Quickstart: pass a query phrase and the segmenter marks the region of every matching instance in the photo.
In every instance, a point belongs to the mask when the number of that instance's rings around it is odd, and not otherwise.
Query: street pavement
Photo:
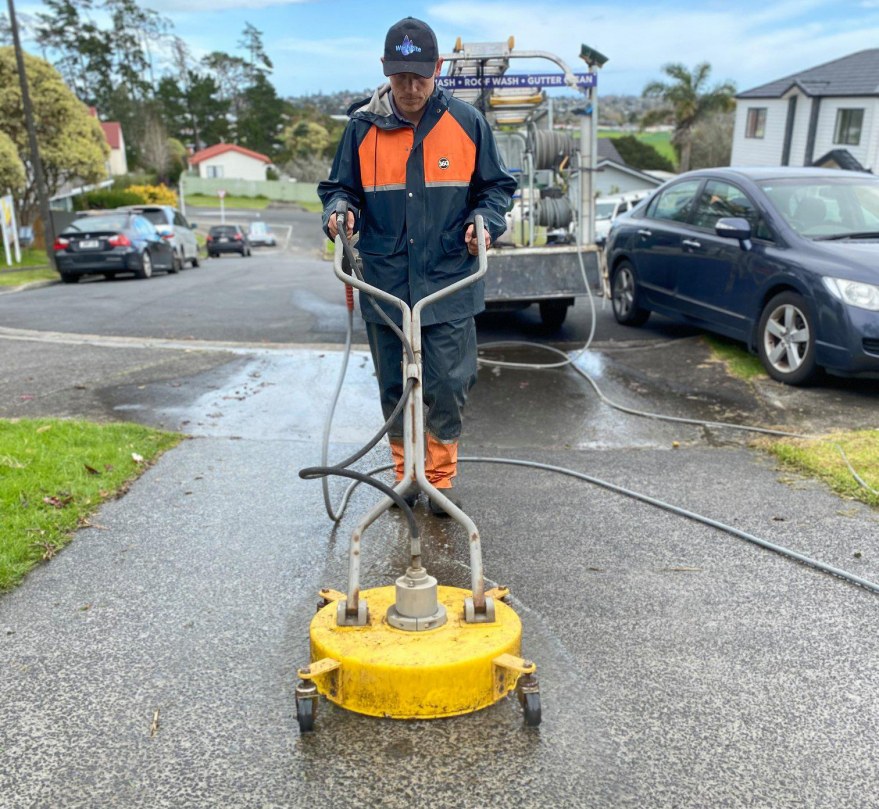
[[[571,369],[540,371],[482,367],[469,410],[459,485],[465,508],[481,530],[487,579],[510,587],[523,625],[523,653],[537,662],[544,714],[540,728],[525,728],[515,699],[455,719],[409,722],[361,717],[322,701],[315,733],[299,737],[294,705],[295,669],[308,661],[308,628],[320,587],[345,588],[348,538],[377,495],[361,486],[337,527],[327,518],[319,483],[299,480],[296,470],[319,462],[321,433],[343,357],[336,346],[311,344],[237,345],[221,340],[58,333],[0,324],[0,416],[51,415],[133,420],[189,434],[121,498],[106,504],[69,547],[0,600],[0,807],[302,807],[314,805],[473,807],[876,807],[879,660],[875,640],[879,595],[606,488],[547,471],[486,463],[482,458],[522,459],[562,467],[674,504],[879,582],[879,514],[865,506],[840,499],[817,482],[784,472],[738,432],[630,416],[607,407]],[[731,380],[697,337],[646,343],[600,337],[580,362],[609,397],[630,407],[710,420],[726,418],[797,429],[871,425],[877,397],[876,383],[832,383],[811,393]],[[369,355],[356,346],[336,414],[330,457],[341,458],[363,444],[381,424]],[[415,511],[423,527],[424,563],[442,584],[469,587],[467,536],[456,524],[430,517],[422,501]],[[407,532],[400,513],[387,513],[365,533],[363,586],[389,585],[406,566]],[[486,350],[487,357],[546,362],[535,349]],[[362,462],[365,469],[387,462],[382,444]],[[335,480],[330,487],[337,503],[345,484]]]

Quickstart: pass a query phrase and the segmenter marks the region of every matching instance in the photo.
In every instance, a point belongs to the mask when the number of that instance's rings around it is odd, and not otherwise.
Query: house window
[[[207,171],[207,178],[221,178],[224,176],[223,165],[210,165],[206,167]]]
[[[747,114],[746,131],[745,138],[764,138],[767,108],[749,108]]]
[[[853,108],[839,108],[837,112],[834,139],[834,144],[853,145],[859,145],[863,122],[864,110]]]

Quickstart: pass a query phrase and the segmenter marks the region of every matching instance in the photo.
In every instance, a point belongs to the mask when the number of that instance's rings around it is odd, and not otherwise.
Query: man
[[[389,83],[380,87],[370,99],[356,103],[348,112],[350,119],[334,159],[329,179],[319,184],[325,233],[334,240],[341,224],[335,220],[338,200],[349,204],[345,225],[348,236],[359,233],[358,247],[366,281],[412,304],[475,271],[479,237],[487,248],[505,229],[504,216],[517,183],[503,167],[491,130],[481,113],[435,86],[442,64],[434,32],[426,23],[408,16],[388,29],[382,62]],[[477,373],[475,315],[484,308],[484,288],[480,281],[426,308],[422,316],[423,394],[426,407],[426,477],[460,506],[460,499],[452,494],[463,408]],[[376,371],[384,416],[388,419],[403,392],[402,347],[397,337],[361,294],[361,306]],[[402,418],[388,431],[397,481],[403,477]],[[399,326],[401,318],[398,308],[379,303]],[[483,234],[474,234],[474,217],[481,213],[485,227]],[[446,513],[431,499],[430,510],[439,516]],[[409,493],[406,501],[413,505],[418,493]]]

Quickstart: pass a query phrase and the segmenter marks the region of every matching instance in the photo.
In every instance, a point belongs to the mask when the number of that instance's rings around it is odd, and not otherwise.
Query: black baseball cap
[[[432,29],[424,22],[410,16],[392,25],[385,38],[383,66],[384,75],[389,76],[400,73],[414,73],[425,78],[433,76],[439,55],[436,37]]]

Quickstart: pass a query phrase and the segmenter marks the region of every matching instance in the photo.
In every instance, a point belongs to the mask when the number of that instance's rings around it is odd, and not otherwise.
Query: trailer
[[[550,329],[560,328],[576,298],[588,294],[587,279],[599,287],[602,252],[595,242],[593,174],[597,160],[597,70],[607,61],[604,56],[583,44],[580,55],[590,71],[575,74],[563,60],[549,52],[516,50],[513,36],[505,42],[463,43],[459,37],[452,53],[442,55],[448,72],[437,79],[437,84],[482,112],[490,124],[506,166],[520,182],[507,218],[507,230],[488,253],[488,271],[485,277],[485,296],[487,309],[504,310],[522,309],[537,303],[543,323]],[[584,97],[578,138],[554,125],[552,99],[546,89],[568,87]],[[529,66],[550,62],[553,72],[508,73],[512,59],[528,60]]]

